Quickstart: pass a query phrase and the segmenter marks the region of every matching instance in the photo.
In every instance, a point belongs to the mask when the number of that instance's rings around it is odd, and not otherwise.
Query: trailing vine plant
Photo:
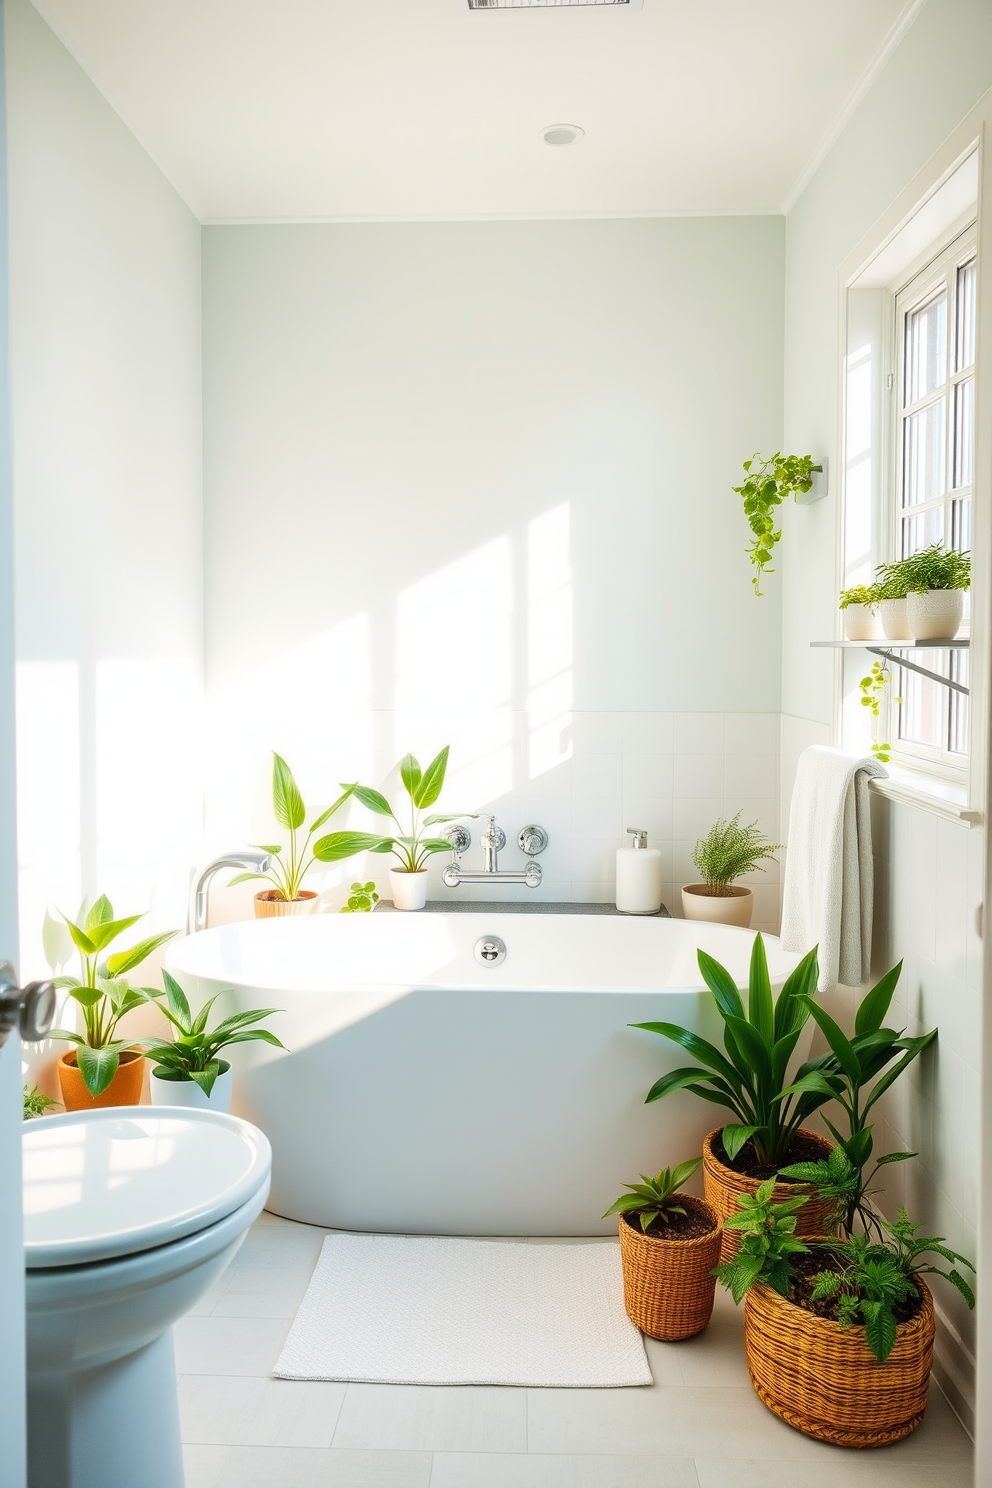
[[[880,705],[891,677],[886,662],[876,660],[872,666],[871,673],[860,680],[861,704],[870,709],[872,719],[877,720],[880,715]],[[873,738],[871,744],[871,753],[882,763],[887,763],[891,757],[891,743],[880,742],[874,737],[875,725],[873,721]],[[901,703],[902,697],[895,697],[892,702]]]
[[[775,527],[775,508],[789,497],[808,492],[812,488],[814,467],[813,456],[788,456],[778,452],[766,459],[758,453],[743,463],[745,481],[733,490],[742,497],[746,516],[753,535],[753,541],[746,551],[757,571],[752,580],[756,595],[761,598],[760,580],[765,572],[774,572],[770,565],[774,547],[781,539],[782,531]]]

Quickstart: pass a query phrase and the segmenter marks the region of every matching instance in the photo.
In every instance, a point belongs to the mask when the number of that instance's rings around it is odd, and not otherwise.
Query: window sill
[[[899,766],[889,766],[889,775],[885,778],[874,777],[869,780],[869,790],[901,804],[912,806],[969,829],[982,825],[983,813],[968,805],[967,787],[933,775]]]

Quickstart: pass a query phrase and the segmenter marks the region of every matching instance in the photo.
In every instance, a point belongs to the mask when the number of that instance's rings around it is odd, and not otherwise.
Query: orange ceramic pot
[[[75,1049],[63,1054],[59,1059],[57,1069],[63,1104],[66,1110],[83,1110],[104,1107],[138,1105],[141,1100],[144,1070],[144,1055],[140,1050],[132,1049],[122,1051],[117,1072],[107,1088],[96,1098],[91,1095],[78,1068]]]
[[[318,896],[315,891],[302,891],[295,900],[287,900],[281,896],[277,890],[261,891],[254,897],[255,918],[294,916],[310,913]]]

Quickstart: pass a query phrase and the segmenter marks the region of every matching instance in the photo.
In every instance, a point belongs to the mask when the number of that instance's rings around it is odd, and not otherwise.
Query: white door
[[[0,0],[0,958],[17,963],[17,868],[15,818],[14,715],[13,558],[8,327],[7,187],[5,121],[5,63],[3,55],[3,4]],[[20,1160],[21,1110],[21,1042],[14,1029],[0,1052],[0,1480],[6,1488],[24,1488],[26,1478],[25,1455],[24,1311]]]

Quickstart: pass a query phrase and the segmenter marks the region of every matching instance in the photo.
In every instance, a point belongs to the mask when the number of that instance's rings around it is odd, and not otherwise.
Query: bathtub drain
[[[504,961],[507,953],[505,944],[498,936],[484,936],[477,941],[474,950],[475,958],[480,965],[487,966],[495,966]]]

